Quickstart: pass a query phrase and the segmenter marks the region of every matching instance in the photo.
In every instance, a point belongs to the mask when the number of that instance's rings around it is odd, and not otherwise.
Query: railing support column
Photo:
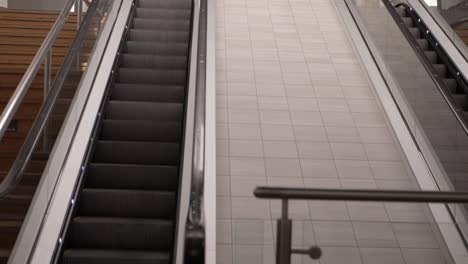
[[[50,90],[52,79],[51,81],[52,69],[52,48],[49,48],[44,60],[44,96],[43,101],[45,102]],[[49,146],[48,137],[48,133],[47,129],[48,125],[46,123],[46,126],[44,130],[42,138],[43,138],[43,151],[47,153]]]
[[[284,199],[282,202],[282,217],[277,220],[277,235],[276,264],[291,264],[291,255],[292,233],[292,221],[288,217],[288,200]]]

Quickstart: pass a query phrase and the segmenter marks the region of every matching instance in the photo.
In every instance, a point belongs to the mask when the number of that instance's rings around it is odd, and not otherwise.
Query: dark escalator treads
[[[102,119],[92,147],[90,160],[86,167],[83,183],[76,202],[76,209],[68,228],[60,261],[63,264],[166,264],[173,263],[173,251],[180,181],[179,181],[184,114],[186,93],[191,13],[192,0],[137,0],[134,15],[129,24],[130,30],[123,44],[115,81],[110,87],[108,100],[104,105]]]
[[[81,249],[75,249],[73,250],[66,250],[63,257],[66,264],[114,264],[170,264],[170,252],[139,251],[133,250],[103,250]]]

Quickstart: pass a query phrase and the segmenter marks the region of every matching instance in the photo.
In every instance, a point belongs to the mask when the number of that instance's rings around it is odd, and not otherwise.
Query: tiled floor
[[[252,196],[253,188],[258,185],[331,188],[414,189],[412,175],[408,171],[398,144],[360,64],[330,0],[217,0],[217,6],[217,215],[217,263],[241,264],[274,263],[275,220],[280,214],[280,204],[276,201],[259,200]],[[344,202],[295,201],[290,208],[290,215],[294,220],[293,244],[297,247],[315,245],[321,246],[324,252],[320,264],[379,264],[418,263],[433,264],[446,263],[425,207],[420,205]],[[305,257],[294,256],[293,263],[317,263]]]

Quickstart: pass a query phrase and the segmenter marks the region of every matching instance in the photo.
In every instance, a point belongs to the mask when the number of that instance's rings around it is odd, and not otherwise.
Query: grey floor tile
[[[328,127],[351,127],[356,126],[354,122],[353,117],[350,113],[346,112],[321,112],[321,116],[323,120],[324,125]]]
[[[266,186],[267,184],[267,179],[264,177],[247,177],[231,176],[230,179],[230,185],[231,189],[230,191],[232,196],[249,197],[254,197],[253,194],[254,189],[259,186]]]
[[[288,101],[289,107],[292,111],[318,111],[319,107],[315,99],[311,98],[292,97],[288,97]]]
[[[398,248],[371,248],[373,247],[365,248],[360,247],[360,250],[363,262],[363,264],[405,264],[401,250]],[[413,263],[412,261],[408,263]]]
[[[216,180],[216,186],[217,186],[216,190],[216,194],[222,196],[229,196],[231,195],[230,188],[231,190],[230,183],[230,177],[228,176],[218,176]]]
[[[332,98],[319,98],[317,99],[319,108],[321,112],[349,112],[349,109],[346,100],[342,99]]]
[[[216,263],[219,264],[232,264],[233,262],[233,249],[232,245],[228,244],[217,244],[216,247]]]
[[[217,176],[228,176],[230,172],[229,159],[229,157],[217,157],[216,160],[216,170]]]
[[[356,126],[361,127],[385,127],[385,121],[381,113],[351,113],[352,117]]]
[[[323,126],[294,126],[294,131],[295,139],[298,141],[317,141],[326,142],[327,140],[327,136],[325,130]]]
[[[229,140],[219,139],[220,140],[216,140],[216,155],[219,157],[224,157],[229,156]]]
[[[236,157],[230,157],[230,175],[243,176],[264,177],[266,176],[264,158],[256,158]]]
[[[321,221],[320,221],[314,221],[313,224],[314,231],[318,246],[357,246],[356,242],[352,224],[348,222]]]
[[[318,125],[322,125],[322,119],[320,113],[321,112],[303,111],[291,111],[290,113],[293,125],[312,125],[310,126]]]
[[[348,99],[347,101],[349,108],[351,112],[362,113],[376,113],[380,111],[380,110],[375,100],[361,99]]]
[[[339,86],[316,86],[315,88],[314,86],[316,97],[319,98],[344,98],[344,94],[342,88]]]
[[[264,150],[265,157],[278,158],[297,158],[298,156],[297,151],[296,142],[292,141],[268,141],[264,140],[263,142]]]
[[[259,125],[257,124],[243,124],[231,123],[233,124],[229,124],[229,138],[231,139],[235,139],[256,140],[261,140],[262,136],[261,135],[261,129]]]
[[[323,256],[319,263],[324,264],[344,264],[342,263],[351,264],[362,264],[362,259],[361,261],[360,253],[358,249],[353,247],[322,247]]]
[[[217,230],[216,234],[217,240],[217,244],[231,244],[233,240],[232,239],[232,222],[231,220],[223,219],[218,219],[216,222],[216,230]]]
[[[245,263],[254,264],[263,264],[263,246],[261,245],[233,245],[233,264],[247,264]]]
[[[346,202],[348,207],[349,214],[352,221],[375,221],[388,222],[389,220],[383,203],[373,202]]]
[[[402,162],[382,161],[369,161],[375,179],[399,180],[409,180],[408,175],[405,167],[403,163]]]
[[[339,177],[345,179],[373,179],[373,177],[370,166],[368,161],[348,160],[335,160],[336,165],[338,172]]]
[[[371,161],[400,161],[401,159],[400,154],[397,148],[392,144],[364,144],[365,147],[367,155]]]
[[[392,226],[390,223],[368,222],[353,222],[353,226],[357,241],[360,247],[373,247],[394,248],[398,248],[399,245],[393,232]]]
[[[302,177],[301,169],[301,165],[299,159],[283,158],[265,158],[266,173],[268,177]]]
[[[267,220],[258,220],[242,219],[232,220],[232,230],[233,242],[234,244],[251,245],[266,245],[273,244],[273,229],[271,221]]]
[[[290,125],[291,123],[290,113],[287,111],[267,110],[261,110],[260,113],[260,119],[262,124],[284,125]]]
[[[265,200],[262,200],[251,197],[232,197],[232,219],[269,219],[271,218],[269,201]]]
[[[440,250],[434,249],[402,249],[403,255],[406,262],[406,263],[417,264],[443,264],[450,263],[445,261],[443,254]]]
[[[259,115],[258,110],[240,109],[229,109],[228,112],[228,119],[230,123],[241,123],[258,124],[259,122]]]
[[[338,178],[338,176],[335,164],[333,160],[307,159],[301,159],[300,161],[302,170],[302,174],[304,178]]]
[[[295,140],[294,133],[292,126],[288,125],[262,125],[262,135],[264,140],[274,140],[287,141],[291,141]]]
[[[358,131],[355,127],[354,127],[332,126],[327,126],[325,127],[328,139],[331,142],[356,143],[357,143],[361,142]]]
[[[345,202],[325,201],[309,201],[308,204],[311,215],[311,220],[344,221],[349,221],[350,219],[347,206]]]
[[[331,142],[330,144],[333,155],[335,159],[348,160],[367,160],[367,158],[365,150],[363,145],[358,143],[345,143]]]
[[[314,159],[318,160],[320,159],[329,160],[333,158],[329,143],[327,142],[311,142],[307,141],[305,142],[296,142],[299,155],[300,158],[305,159]]]
[[[263,151],[263,145],[262,141],[256,140],[230,140],[229,143],[229,155],[232,157],[262,157],[264,156]]]
[[[217,215],[217,219],[231,219],[232,216],[231,211],[231,197],[221,196],[217,196],[216,207],[217,205],[216,213]]]
[[[262,97],[258,97],[258,105],[259,109],[266,110],[277,110],[284,111],[289,109],[289,107],[285,96],[260,96]]]
[[[429,224],[411,223],[393,223],[394,232],[401,247],[406,248],[417,248],[421,249],[426,248],[437,248],[439,247],[435,236]]]
[[[358,129],[362,142],[367,143],[393,143],[392,137],[391,136],[387,129],[388,128],[382,128],[362,127],[358,127]]]

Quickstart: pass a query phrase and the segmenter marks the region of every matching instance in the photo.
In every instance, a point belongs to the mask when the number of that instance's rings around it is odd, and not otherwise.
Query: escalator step
[[[433,64],[433,66],[439,76],[439,77],[444,78],[446,76],[447,72],[447,68],[445,64]]]
[[[93,163],[89,165],[86,186],[90,188],[103,188],[126,189],[155,190],[176,190],[178,187],[178,181],[179,171],[178,167],[174,166],[137,165],[129,164],[113,164]]]
[[[157,30],[151,30],[133,29],[129,29],[129,41],[146,41],[169,42],[175,42],[186,43],[189,38],[189,31],[179,31]]]
[[[188,52],[188,47],[186,43],[166,43],[160,42],[138,41],[127,41],[125,47],[126,52],[133,54],[149,54],[158,55],[158,54],[166,56],[186,56]]]
[[[115,249],[159,250],[163,251],[168,250],[173,246],[173,229],[174,225],[172,221],[155,219],[127,218],[86,217],[77,217],[72,220],[69,236],[70,247],[75,248]]]
[[[161,69],[163,68],[168,70],[173,69],[185,70],[187,67],[187,56],[166,56],[147,54],[131,54],[127,53],[122,55],[121,59],[122,57],[121,67],[128,68],[146,68]]]
[[[138,164],[153,165],[169,165],[174,166],[179,163],[179,159],[180,151],[178,143],[154,142],[144,142],[122,141],[105,141],[101,140],[96,142],[94,153],[94,161],[98,163]]]
[[[120,217],[143,218],[164,218],[166,219],[174,217],[176,206],[176,196],[175,192],[163,191],[133,190],[105,189],[88,189],[82,189],[78,212],[80,216],[107,217]]]
[[[413,21],[411,17],[401,17],[402,20],[407,27],[413,27]]]
[[[185,95],[185,90],[184,86],[156,85],[135,84],[117,83],[112,90],[111,99],[119,101],[128,101],[151,102],[176,102],[183,103]]]
[[[451,78],[444,78],[443,81],[447,87],[450,91],[452,93],[457,93],[457,85],[458,87],[456,80]]]
[[[178,122],[154,122],[143,120],[103,120],[101,134],[101,139],[105,140],[124,141],[140,141],[147,142],[151,141],[158,142],[176,142],[181,140],[182,132],[181,124]]]
[[[183,105],[180,103],[172,103],[150,102],[143,102],[121,101],[110,101],[106,109],[106,113],[105,117],[108,119],[129,120],[151,120],[155,122],[162,121],[170,122],[175,121],[181,121],[183,117]]]
[[[434,51],[426,51],[424,52],[427,57],[432,64],[436,64],[437,62],[437,57],[438,59],[436,52]]]
[[[429,45],[427,39],[416,39],[417,43],[418,43],[422,50],[427,51],[429,49]]]
[[[467,95],[463,94],[453,94],[453,96],[455,100],[458,104],[463,110],[468,110],[468,106]]]
[[[179,10],[163,9],[143,8],[136,8],[136,10],[135,14],[137,18],[145,18],[172,19],[190,19],[191,15],[191,11],[190,9],[186,10],[181,9]]]
[[[186,85],[186,71],[182,70],[160,70],[156,69],[134,68],[120,68],[118,80],[123,83],[137,83],[150,84],[173,85]]]
[[[138,7],[147,8],[157,8],[182,9],[190,9],[192,1],[182,0],[174,0],[170,1],[164,0],[137,0],[137,5]]]
[[[170,253],[168,252],[147,251],[125,250],[101,250],[81,249],[73,248],[64,251],[63,258],[63,264],[101,264],[105,263],[120,264],[170,264]]]
[[[135,18],[133,21],[133,28],[137,29],[158,30],[184,31],[187,31],[190,27],[190,22],[187,18],[187,20],[177,19],[172,20],[166,19],[157,19],[139,18]]]
[[[409,27],[408,29],[413,36],[413,37],[417,39],[421,37],[421,36],[420,32],[421,33],[419,28],[415,27]]]
[[[407,14],[406,13],[405,7],[401,6],[396,8],[395,7],[396,12],[402,17],[406,17]]]

